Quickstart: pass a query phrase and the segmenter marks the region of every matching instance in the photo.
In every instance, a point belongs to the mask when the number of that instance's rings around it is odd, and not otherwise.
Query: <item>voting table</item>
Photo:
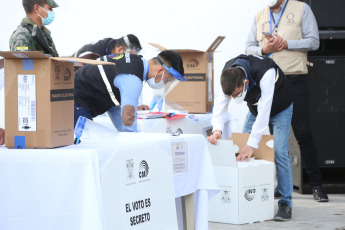
[[[149,184],[159,179],[164,187],[163,191],[171,191],[171,197],[177,199],[193,194],[194,200],[194,219],[195,229],[208,229],[208,202],[219,190],[212,163],[205,139],[202,135],[181,135],[176,137],[166,134],[144,133],[120,133],[111,141],[94,141],[83,138],[81,144],[52,149],[8,149],[0,146],[0,181],[2,189],[0,191],[0,228],[8,230],[35,229],[65,229],[93,229],[125,229],[121,227],[124,223],[129,225],[134,223],[133,229],[144,229],[154,223],[154,219],[158,214],[162,220],[158,224],[170,224],[167,229],[183,228],[182,222],[176,223],[176,212],[170,213],[174,206],[169,198],[170,194],[159,194],[152,198],[148,196],[140,197],[146,188],[152,193],[159,193],[159,187],[153,187]],[[116,188],[117,184],[128,186],[138,186],[137,194],[123,194],[128,190]],[[141,212],[132,210],[136,202],[141,206]],[[131,167],[136,172],[135,179],[131,172]],[[113,216],[118,212],[123,212],[119,217]],[[160,164],[165,167],[159,169]],[[177,216],[180,212],[178,207]],[[137,173],[140,162],[140,169]]]

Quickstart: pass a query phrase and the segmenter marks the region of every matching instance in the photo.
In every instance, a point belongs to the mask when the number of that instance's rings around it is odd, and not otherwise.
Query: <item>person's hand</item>
[[[248,159],[245,161],[249,162],[250,159],[253,154],[254,148],[248,145],[244,146],[246,147],[243,147],[236,159],[238,161],[242,161],[246,158]]]
[[[3,145],[5,142],[5,130],[0,128],[0,145]]]
[[[273,34],[274,38],[269,38],[271,37],[265,36],[266,40],[266,44],[262,49],[262,54],[266,54],[266,55],[271,53],[280,51],[284,49],[287,49],[287,43],[282,37],[275,33]]]
[[[222,134],[220,130],[217,130],[213,132],[212,135],[211,135],[207,137],[207,141],[211,143],[212,144],[217,144],[217,139],[222,139]]]
[[[137,110],[150,110],[150,107],[146,105],[141,105],[137,107]]]

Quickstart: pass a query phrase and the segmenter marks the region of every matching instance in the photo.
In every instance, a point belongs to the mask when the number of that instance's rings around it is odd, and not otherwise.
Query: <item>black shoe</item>
[[[289,221],[291,218],[292,212],[292,208],[289,207],[287,203],[284,202],[280,204],[279,209],[277,213],[274,217],[274,221]]]
[[[319,202],[327,202],[329,201],[328,196],[326,192],[323,188],[322,186],[315,186],[312,191],[314,199]]]
[[[277,187],[276,189],[275,187],[274,194],[274,198],[276,199],[280,199],[282,196],[278,191]]]

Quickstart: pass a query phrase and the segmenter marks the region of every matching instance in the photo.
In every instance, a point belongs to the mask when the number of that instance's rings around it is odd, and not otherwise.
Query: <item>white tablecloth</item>
[[[201,132],[199,132],[205,136],[203,137],[207,137],[207,131],[212,129],[211,118],[212,120],[212,113],[209,113],[205,114],[189,114],[184,118],[179,118],[182,119],[187,119],[192,121],[196,124],[200,126],[201,130]],[[237,120],[237,119],[232,117],[229,112],[228,114],[227,112],[226,122],[225,120],[224,129],[222,135],[223,140],[224,139],[228,139],[233,131],[236,130]],[[164,118],[159,118],[157,119],[139,119],[138,122],[138,128],[139,132],[152,132],[151,130],[154,126],[158,120],[160,120]],[[102,117],[102,122],[104,122],[108,121],[108,124],[111,125],[109,122],[110,119],[106,117]],[[191,133],[187,132],[187,134],[196,134],[196,132]]]
[[[208,229],[207,201],[219,191],[212,164],[206,144],[205,138],[201,135],[182,135],[178,137],[173,137],[163,134],[127,133],[120,133],[116,139],[109,144],[99,142],[95,143],[84,139],[81,144],[48,150],[38,149],[17,150],[0,147],[0,229],[12,230],[29,229],[39,230],[56,229],[91,229],[103,229],[101,210],[101,191],[100,172],[102,167],[116,148],[143,143],[153,143],[170,155],[170,141],[186,141],[188,145],[188,173],[174,175],[174,187],[175,197],[180,197],[189,194],[195,193],[197,198],[195,205],[195,221],[196,229]]]

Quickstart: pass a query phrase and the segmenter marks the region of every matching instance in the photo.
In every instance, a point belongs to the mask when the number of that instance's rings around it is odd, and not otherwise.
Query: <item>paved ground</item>
[[[209,230],[225,230],[232,229],[230,230],[242,229],[240,230],[249,229],[297,229],[309,229],[332,230],[345,230],[345,194],[329,194],[330,201],[326,203],[319,203],[314,200],[311,194],[305,195],[294,193],[293,198],[294,206],[292,212],[292,220],[285,222],[268,221],[259,223],[240,225],[225,224],[209,222]],[[277,200],[275,200],[275,214],[277,210]]]

